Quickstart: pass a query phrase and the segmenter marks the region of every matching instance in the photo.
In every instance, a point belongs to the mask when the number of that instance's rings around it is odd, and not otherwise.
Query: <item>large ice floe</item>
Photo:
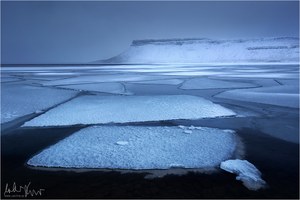
[[[236,179],[242,181],[245,187],[246,187],[251,190],[257,190],[265,187],[266,186],[266,182],[261,178],[261,172],[252,164],[246,160],[242,160],[236,159],[234,160],[228,160],[221,163],[220,168],[231,173],[237,174],[237,175]]]
[[[107,96],[89,95],[87,96],[81,96],[57,107],[52,109],[45,113],[25,123],[23,126],[57,126],[81,124],[92,124],[115,123],[154,121],[180,119],[191,119],[210,118],[228,116],[234,116],[236,113],[222,106],[200,97],[185,95],[138,96]]]
[[[65,101],[75,96],[78,92],[59,89],[40,87],[25,85],[21,83],[14,83],[8,84],[1,84],[1,93],[4,95],[1,95],[1,123],[8,122],[20,117],[51,107],[57,104]]]
[[[218,167],[222,161],[235,157],[235,153],[238,146],[237,137],[233,131],[202,127],[193,129],[190,134],[184,133],[184,130],[178,127],[152,126],[92,126],[81,130],[51,146],[28,160],[27,164],[32,166],[51,167],[76,168],[125,169],[168,169],[173,167],[188,168],[211,168]]]
[[[253,84],[240,82],[234,81],[227,81],[212,79],[204,77],[200,78],[198,78],[190,79],[184,82],[180,88],[181,89],[207,89],[226,88],[242,88],[255,87],[255,85]]]

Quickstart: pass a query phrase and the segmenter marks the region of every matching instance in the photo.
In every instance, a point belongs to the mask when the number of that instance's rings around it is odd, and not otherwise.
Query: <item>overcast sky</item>
[[[76,1],[66,2],[55,1],[51,2],[5,2],[1,1],[1,37],[2,63],[82,63],[112,57],[127,49],[133,39],[185,38],[206,37],[213,38],[291,36],[299,36],[299,5],[298,1],[290,2],[174,2],[103,2],[99,1],[89,2]]]

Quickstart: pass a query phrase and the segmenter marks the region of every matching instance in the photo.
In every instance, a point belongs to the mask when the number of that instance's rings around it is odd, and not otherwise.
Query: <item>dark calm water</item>
[[[208,175],[195,173],[190,173],[181,176],[173,175],[169,175],[162,178],[148,179],[144,179],[144,174],[138,174],[134,173],[122,174],[118,172],[107,172],[93,171],[89,172],[51,171],[37,170],[29,168],[25,165],[26,161],[34,154],[65,137],[80,129],[79,128],[24,129],[17,130],[9,134],[2,136],[2,191],[4,191],[5,184],[15,182],[21,185],[31,183],[31,188],[44,188],[45,190],[40,198],[298,198],[299,176],[299,158],[298,145],[273,138],[257,131],[252,129],[244,129],[238,130],[238,133],[243,140],[245,145],[246,151],[245,159],[249,160],[258,168],[262,171],[263,177],[269,185],[267,189],[259,191],[250,191],[243,186],[240,182],[235,180],[235,175],[220,171],[216,173]]]

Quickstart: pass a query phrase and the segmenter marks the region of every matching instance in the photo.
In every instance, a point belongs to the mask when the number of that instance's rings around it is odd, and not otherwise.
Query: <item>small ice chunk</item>
[[[36,110],[35,113],[38,114],[44,112],[41,110]]]
[[[174,168],[184,168],[184,165],[183,164],[173,163],[169,165],[171,166],[169,167]]]
[[[194,130],[196,128],[192,125],[187,129]]]
[[[266,186],[266,182],[261,178],[261,172],[252,164],[246,160],[242,160],[237,159],[233,160],[227,160],[221,163],[220,168],[228,172],[232,173],[237,174],[236,180],[238,180],[242,181],[244,186],[248,188],[250,190],[258,190],[265,187]]]
[[[182,129],[185,129],[185,126],[181,125],[177,126]]]
[[[192,132],[192,130],[184,130],[184,133],[189,134],[193,133]]]
[[[233,130],[228,129],[224,129],[223,131],[229,133],[235,133],[235,131]]]
[[[116,144],[121,145],[123,146],[128,144],[128,142],[126,141],[120,141],[116,142]]]

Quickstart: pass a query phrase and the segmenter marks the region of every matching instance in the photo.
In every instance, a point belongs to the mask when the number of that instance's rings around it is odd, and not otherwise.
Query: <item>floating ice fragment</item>
[[[235,131],[229,129],[225,129],[222,131],[229,133],[234,133]]]
[[[59,126],[81,124],[93,124],[116,123],[138,122],[167,120],[180,119],[191,119],[210,118],[235,115],[236,113],[222,106],[200,97],[185,95],[169,95],[147,96],[107,96],[89,95],[87,96],[81,96],[52,109],[45,113],[25,123],[24,126]]]
[[[149,129],[144,126],[95,126],[84,128],[32,157],[27,163],[32,166],[58,167],[71,168],[97,168],[120,169],[168,169],[172,167],[194,168],[209,169],[219,166],[221,162],[233,157],[238,147],[237,139],[235,134],[225,132],[220,129],[210,128],[205,128],[205,131],[196,130],[188,137],[184,134],[182,134],[182,130],[175,127],[163,127],[159,126]],[[130,141],[130,145],[125,145],[121,147],[116,145],[116,141],[123,145],[126,141]]]
[[[119,141],[117,142],[116,143],[116,144],[121,145],[127,145],[129,143],[126,141]]]
[[[193,130],[196,128],[192,125],[189,127],[188,128],[188,129]]]
[[[182,129],[185,129],[185,126],[181,125],[177,126]]]
[[[173,163],[171,165],[170,163],[170,168],[184,168],[184,165],[183,164]]]
[[[196,130],[205,130],[201,127],[195,127]]]
[[[258,190],[265,187],[266,186],[266,182],[262,179],[261,178],[261,172],[252,164],[246,160],[241,160],[238,159],[234,160],[228,160],[221,163],[220,168],[231,173],[237,174],[236,180],[238,180],[242,181],[244,186],[248,188],[250,190]]]
[[[189,134],[193,133],[192,132],[191,130],[184,130],[184,133]]]

